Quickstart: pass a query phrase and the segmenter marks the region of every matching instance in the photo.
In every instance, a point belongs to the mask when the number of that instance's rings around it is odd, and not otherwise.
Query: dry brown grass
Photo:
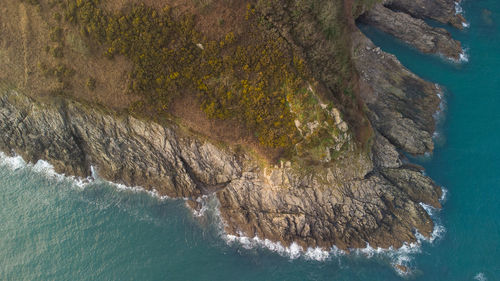
[[[74,27],[63,23],[62,26],[65,39],[62,58],[55,58],[44,50],[46,46],[53,46],[57,44],[49,40],[50,28],[57,25],[50,10],[46,7],[47,3],[42,1],[41,6],[34,6],[22,3],[17,0],[3,0],[0,12],[0,31],[0,79],[7,80],[34,97],[44,97],[62,91],[66,94],[82,100],[104,104],[116,109],[123,109],[128,107],[136,98],[127,93],[127,78],[132,66],[124,57],[118,57],[113,60],[106,59],[101,55],[104,51],[91,51],[91,48]],[[63,85],[53,76],[44,74],[40,65],[45,65],[48,69],[63,65],[73,68],[76,73],[71,77],[67,78],[67,83],[70,87],[63,90]],[[96,88],[92,91],[85,85],[91,76],[96,79]]]
[[[128,76],[133,66],[124,56],[116,56],[112,61],[104,57],[104,50],[82,37],[76,27],[64,21],[58,22],[53,18],[53,8],[49,8],[48,1],[42,0],[39,7],[23,3],[19,0],[3,0],[0,9],[0,79],[8,81],[34,98],[46,98],[63,90],[64,94],[80,100],[102,104],[117,110],[127,109],[137,98],[128,93]],[[197,27],[210,41],[225,36],[230,30],[236,34],[243,32],[248,27],[243,15],[246,11],[246,1],[148,0],[112,0],[104,2],[106,9],[117,12],[128,7],[132,4],[141,2],[159,9],[167,5],[173,7],[177,13],[189,13],[195,15]],[[235,120],[210,120],[202,110],[194,94],[186,93],[172,103],[169,113],[178,118],[182,124],[196,132],[221,142],[244,146],[256,152],[266,159],[273,161],[279,157],[281,150],[262,147],[255,136]],[[49,38],[50,30],[56,26],[61,26],[64,34],[64,57],[55,58],[45,50],[46,46],[56,46]],[[63,64],[75,70],[74,76],[65,79],[69,88],[63,89],[63,85],[55,77],[45,74],[40,65],[44,64],[51,69]],[[87,82],[92,78],[96,79],[96,86],[93,91],[87,87]]]
[[[228,144],[237,145],[244,147],[253,151],[262,159],[274,163],[279,160],[282,152],[280,149],[275,149],[261,146],[256,137],[239,123],[235,120],[227,120],[209,119],[206,114],[201,108],[201,105],[194,95],[186,94],[173,101],[169,108],[169,113],[179,118],[181,124],[196,132],[215,140]]]

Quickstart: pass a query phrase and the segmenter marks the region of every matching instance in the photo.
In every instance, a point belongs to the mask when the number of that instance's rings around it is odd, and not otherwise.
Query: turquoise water
[[[440,125],[437,148],[432,156],[414,160],[426,167],[426,173],[449,190],[442,211],[435,211],[434,219],[447,230],[432,243],[425,242],[412,253],[403,253],[332,255],[324,262],[302,258],[292,259],[260,247],[248,249],[237,243],[228,245],[219,233],[218,225],[209,210],[204,218],[196,218],[185,208],[183,200],[161,200],[146,193],[120,189],[114,185],[100,181],[77,185],[73,180],[56,177],[44,163],[27,166],[19,159],[2,158],[0,166],[0,280],[403,280],[500,280],[500,68],[500,2],[493,0],[465,1],[462,5],[471,26],[463,32],[451,30],[468,50],[469,62],[461,64],[449,63],[437,57],[423,55],[372,29],[363,27],[363,31],[385,50],[396,54],[402,63],[421,76],[445,86],[446,118]],[[412,267],[412,273],[405,277],[398,275],[392,265],[397,259]],[[493,13],[489,17],[482,9],[487,9]]]

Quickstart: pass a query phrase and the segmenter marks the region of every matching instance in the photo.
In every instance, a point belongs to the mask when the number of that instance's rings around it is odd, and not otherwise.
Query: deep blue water
[[[469,62],[460,64],[450,63],[439,57],[423,55],[387,36],[367,27],[361,28],[381,48],[398,56],[402,63],[419,75],[444,87],[446,105],[445,118],[440,127],[436,150],[432,156],[413,160],[425,166],[427,174],[449,191],[442,210],[435,213],[435,220],[447,230],[432,243],[423,242],[417,253],[403,254],[357,254],[332,256],[325,261],[316,261],[303,258],[291,259],[262,248],[246,249],[237,243],[229,245],[220,236],[216,221],[209,212],[202,219],[195,219],[180,200],[161,200],[148,194],[119,189],[108,183],[97,181],[80,187],[71,180],[52,175],[44,165],[26,166],[18,159],[2,158],[0,166],[0,280],[403,280],[480,280],[479,274],[486,280],[500,280],[500,22],[500,0],[469,0],[462,4],[471,27],[463,31],[449,30],[468,50]],[[412,269],[412,273],[405,277],[399,276],[391,264],[397,259],[404,260]]]

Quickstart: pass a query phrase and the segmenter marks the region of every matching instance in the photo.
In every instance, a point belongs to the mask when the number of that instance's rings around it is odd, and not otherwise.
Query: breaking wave
[[[474,280],[481,281],[487,281],[487,279],[484,274],[485,273],[480,272],[478,273],[474,276]]]
[[[75,186],[79,188],[84,188],[92,183],[100,183],[104,182],[113,186],[119,191],[130,191],[138,193],[146,193],[161,200],[167,199],[169,197],[160,195],[157,190],[147,190],[138,186],[134,187],[130,187],[123,184],[115,183],[101,179],[98,175],[97,171],[94,166],[90,166],[91,176],[84,178],[72,176],[69,176],[55,172],[54,166],[44,160],[38,160],[35,164],[27,162],[19,155],[9,156],[2,152],[0,152],[0,166],[4,166],[13,171],[28,169],[36,173],[43,175],[47,178],[56,180],[57,181],[66,181],[70,182]]]
[[[237,244],[246,249],[261,248],[266,249],[288,258],[293,259],[302,258],[309,260],[322,262],[330,259],[334,257],[340,257],[348,255],[358,255],[370,258],[377,256],[384,258],[389,258],[391,264],[398,273],[405,276],[411,272],[413,255],[421,252],[421,244],[425,241],[432,243],[439,238],[445,233],[445,228],[437,222],[431,235],[431,237],[427,238],[417,232],[415,234],[417,238],[417,243],[405,243],[402,247],[395,249],[391,247],[387,249],[379,248],[374,248],[367,244],[366,248],[358,249],[350,249],[349,254],[345,251],[341,250],[334,246],[328,250],[323,249],[319,247],[305,249],[296,243],[292,243],[289,247],[284,246],[279,242],[275,242],[257,237],[249,238],[240,233],[233,235],[224,232],[224,226],[219,212],[218,201],[214,196],[202,196],[196,200],[202,205],[200,211],[192,211],[195,217],[211,216],[219,222],[219,228],[220,237],[229,245],[233,245]],[[36,173],[42,174],[48,178],[54,179],[58,181],[70,181],[76,186],[80,188],[84,188],[92,183],[106,182],[115,187],[119,191],[128,191],[140,193],[146,193],[161,200],[167,199],[167,196],[160,196],[156,190],[148,191],[141,187],[131,187],[121,184],[113,183],[100,178],[95,167],[91,166],[91,176],[84,178],[74,177],[56,173],[53,166],[46,161],[40,160],[34,164],[28,163],[19,155],[9,156],[0,151],[0,166],[6,167],[13,171],[28,169]],[[437,210],[427,205],[421,203],[422,206],[429,214],[436,221],[435,216]],[[446,198],[446,190],[443,189],[442,201]]]
[[[435,86],[438,91],[437,96],[438,96],[440,100],[439,107],[433,115],[434,120],[436,125],[435,130],[433,134],[433,138],[437,144],[443,144],[445,141],[444,134],[442,134],[442,128],[445,121],[447,106],[447,104],[444,92],[439,85],[436,84]]]
[[[20,155],[9,156],[2,152],[0,152],[0,166],[3,166],[13,171],[28,169],[36,173],[44,175],[45,177],[59,181],[70,181],[76,186],[82,188],[84,187],[94,180],[92,177],[84,178],[77,177],[73,176],[68,176],[61,174],[56,173],[54,168],[51,164],[46,161],[42,160],[38,160],[35,164],[31,163],[27,163]]]
[[[468,48],[464,48],[461,53],[459,58],[459,62],[467,62],[469,61]]]
[[[220,220],[220,234],[223,240],[229,245],[238,244],[245,249],[263,248],[269,250],[289,259],[303,258],[307,260],[312,260],[321,262],[329,260],[333,257],[339,257],[350,255],[357,255],[367,257],[365,258],[379,257],[383,259],[389,259],[390,263],[398,274],[403,276],[411,274],[415,268],[412,264],[414,255],[421,252],[421,247],[424,242],[431,244],[442,237],[446,231],[445,227],[440,224],[439,218],[436,217],[439,210],[423,203],[419,203],[434,221],[434,228],[429,238],[425,237],[417,231],[414,232],[418,242],[412,243],[404,243],[402,247],[396,249],[392,247],[386,248],[374,248],[367,244],[366,248],[356,249],[350,249],[348,253],[334,246],[329,250],[325,250],[318,247],[305,249],[296,243],[292,243],[289,247],[284,246],[279,242],[274,242],[267,239],[262,239],[256,236],[252,238],[245,236],[241,232],[237,235],[227,234],[224,230],[224,223]],[[440,201],[446,200],[447,190],[443,187],[443,194]],[[217,207],[214,212],[219,212]],[[220,218],[220,214],[216,216]]]

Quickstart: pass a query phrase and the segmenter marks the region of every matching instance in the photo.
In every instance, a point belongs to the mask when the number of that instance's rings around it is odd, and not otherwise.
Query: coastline
[[[391,264],[398,273],[403,276],[411,274],[412,270],[411,264],[413,255],[421,252],[421,247],[423,243],[428,243],[432,244],[443,237],[445,230],[442,225],[436,224],[430,237],[425,237],[417,232],[415,233],[418,239],[417,242],[404,244],[399,248],[374,248],[367,244],[365,248],[361,248],[342,250],[334,246],[327,250],[318,247],[314,248],[310,247],[304,248],[293,242],[290,246],[284,246],[279,242],[274,242],[270,240],[257,237],[246,237],[244,234],[234,235],[224,232],[224,223],[220,218],[220,214],[218,214],[217,201],[213,195],[210,199],[204,195],[203,200],[212,201],[207,203],[205,211],[199,211],[192,209],[192,213],[193,217],[198,218],[205,216],[207,212],[212,212],[213,217],[218,221],[213,223],[218,223],[220,232],[218,235],[229,247],[238,245],[247,250],[257,248],[265,249],[292,260],[301,258],[307,260],[319,262],[323,262],[335,258],[348,255],[362,256],[368,258],[379,256],[385,257],[391,259]],[[160,196],[157,191],[150,191],[140,187],[130,187],[100,179],[95,173],[91,177],[85,178],[81,178],[59,174],[54,171],[54,167],[44,160],[40,160],[33,164],[25,161],[20,155],[8,156],[4,153],[0,151],[0,166],[6,167],[13,172],[23,169],[28,169],[47,178],[58,182],[67,181],[79,189],[83,189],[92,184],[106,183],[119,192],[145,193],[152,197],[162,201],[171,199],[187,201],[187,198],[170,198],[166,196]],[[439,211],[440,210],[428,205],[421,204],[428,214],[436,221]],[[443,203],[447,192],[445,191],[440,199]],[[401,267],[402,266],[407,269],[402,272]]]
[[[54,167],[52,171],[84,178],[95,174],[92,167],[97,167],[104,180],[128,186],[142,186],[152,195],[167,198],[183,198],[201,215],[204,206],[200,201],[203,196],[213,195],[218,199],[225,232],[234,240],[265,245],[294,256],[300,246],[310,256],[321,253],[320,249],[329,249],[334,246],[342,252],[363,247],[381,249],[401,248],[419,242],[424,236],[432,240],[436,226],[425,206],[441,207],[439,199],[443,194],[440,188],[419,169],[405,162],[402,151],[417,155],[428,153],[434,149],[435,115],[442,101],[434,84],[424,81],[405,68],[394,56],[382,51],[356,29],[353,33],[353,55],[360,80],[360,94],[367,107],[368,117],[375,131],[372,150],[367,155],[351,148],[341,159],[322,170],[303,173],[303,168],[289,162],[261,169],[256,158],[229,147],[225,149],[195,135],[182,135],[177,125],[167,126],[109,112],[68,99],[42,102],[30,98],[22,93],[10,90],[2,94],[2,120],[6,134],[1,140],[0,148],[11,153],[15,151],[32,163],[44,159]],[[48,134],[52,139],[48,142],[44,139]],[[141,188],[130,188],[135,191]]]

